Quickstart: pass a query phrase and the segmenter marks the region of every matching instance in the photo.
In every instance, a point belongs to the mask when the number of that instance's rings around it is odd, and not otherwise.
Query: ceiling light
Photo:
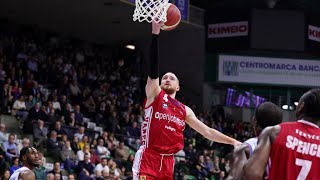
[[[283,109],[287,110],[288,109],[288,105],[283,105],[282,108]]]
[[[127,45],[125,46],[127,49],[134,50],[135,50],[135,46],[133,45]]]

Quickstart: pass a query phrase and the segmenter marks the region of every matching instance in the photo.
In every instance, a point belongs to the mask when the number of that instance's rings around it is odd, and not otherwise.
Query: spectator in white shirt
[[[110,156],[110,152],[104,145],[105,143],[103,138],[98,138],[98,142],[97,147],[98,154],[101,159]]]
[[[28,111],[26,109],[25,99],[23,95],[20,95],[18,99],[14,102],[12,109],[12,115],[17,115],[17,116],[22,118],[23,122],[24,121],[27,119],[28,115]]]
[[[102,172],[105,171],[107,172],[107,176],[109,176],[109,170],[107,158],[102,158],[101,161],[101,163],[97,164],[94,170],[95,175],[97,178],[102,176]]]
[[[82,139],[85,134],[84,131],[85,133],[85,128],[82,126],[81,125],[78,129],[79,132],[78,132],[73,135],[79,138],[77,139]]]

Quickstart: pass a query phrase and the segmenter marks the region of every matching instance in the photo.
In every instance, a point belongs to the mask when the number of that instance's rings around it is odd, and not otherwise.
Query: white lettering
[[[300,141],[298,143],[297,152],[302,153],[303,143],[304,142]]]
[[[293,137],[289,135],[287,137],[286,147],[290,149],[292,148],[293,144],[292,140],[293,142]]]
[[[166,114],[164,113],[156,112],[155,114],[155,118],[159,120],[167,120],[169,124],[171,122],[175,123],[180,126],[185,126],[185,122],[182,120],[181,120],[177,117],[173,115]]]
[[[317,152],[317,145],[315,144],[311,144],[310,149],[310,153],[308,153],[312,156],[315,156]]]
[[[306,142],[302,141],[297,138],[290,135],[288,135],[286,139],[286,147],[289,149],[294,150],[299,153],[312,156],[320,157],[320,145],[313,143]]]

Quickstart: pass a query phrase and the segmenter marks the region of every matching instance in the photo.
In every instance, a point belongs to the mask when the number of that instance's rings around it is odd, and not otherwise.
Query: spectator
[[[107,122],[108,126],[105,128],[109,131],[108,132],[114,133],[118,133],[121,132],[119,124],[119,120],[117,114],[117,112],[115,111],[113,111],[111,117],[110,116]]]
[[[50,173],[48,173],[47,176],[47,180],[54,180],[54,174]]]
[[[11,174],[9,170],[7,168],[2,175],[1,173],[1,180],[9,180]]]
[[[33,84],[32,90],[31,88],[28,94],[29,95],[33,95],[31,96],[36,97],[40,95],[41,97],[41,92],[39,86],[38,87],[38,82],[34,81]]]
[[[57,161],[54,163],[54,167],[53,170],[52,170],[48,173],[51,173],[55,175],[56,177],[56,173],[57,174],[61,175],[59,177],[61,178],[58,180],[62,180],[63,175],[64,176],[67,176],[68,175],[68,171],[67,173],[66,171],[61,169],[61,165],[59,161]]]
[[[10,164],[5,160],[5,153],[1,147],[0,149],[0,175],[3,174],[5,169],[9,169],[10,168]]]
[[[125,165],[126,173],[125,175],[131,177],[132,177],[132,169],[134,158],[134,154],[130,154],[127,160]]]
[[[62,157],[61,153],[62,145],[60,144],[59,143],[57,139],[57,132],[54,130],[53,129],[50,133],[50,137],[47,142],[47,149],[48,155],[52,157],[55,161],[62,161]]]
[[[84,126],[84,122],[83,117],[84,117],[82,113],[80,111],[80,105],[77,104],[75,107],[75,117],[76,125],[79,126]]]
[[[43,160],[43,156],[40,152],[39,154],[39,166],[35,168],[34,169],[33,171],[35,175],[35,180],[44,180],[46,179],[46,175],[45,168],[43,165],[44,164]]]
[[[48,130],[45,126],[44,128],[44,122],[42,120],[38,120],[38,124],[37,127],[34,128],[33,132],[34,138],[34,142],[35,146],[41,150],[43,149],[43,145],[47,140]]]
[[[183,149],[182,149],[177,153],[175,155],[175,163],[179,163],[180,161],[185,162],[186,159],[184,158],[186,157],[185,153]]]
[[[79,142],[80,149],[83,149],[84,145],[88,144],[89,143],[89,139],[87,135],[85,135],[81,138],[83,139]]]
[[[70,174],[69,173],[68,178],[67,180],[75,180],[75,175],[74,174]]]
[[[53,129],[57,134],[57,140],[60,141],[62,140],[62,136],[65,134],[66,135],[68,135],[67,131],[63,128],[62,129],[61,123],[60,121],[56,121],[55,124],[54,128]]]
[[[194,161],[196,158],[196,154],[192,144],[189,144],[188,147],[185,152],[186,156],[186,158],[192,161]]]
[[[94,165],[90,163],[90,155],[87,153],[85,153],[83,157],[83,160],[78,163],[77,167],[77,171],[79,179],[83,179],[92,178],[94,175]]]
[[[54,94],[52,102],[52,106],[59,114],[61,111],[61,106],[59,100],[58,102],[58,97],[59,96],[55,95]]]
[[[30,111],[35,105],[34,99],[32,95],[29,95],[27,101],[25,101],[26,109],[28,111]]]
[[[117,164],[114,162],[112,158],[108,160],[109,172],[109,177],[112,179],[118,179],[120,176],[120,172],[118,168],[117,169]]]
[[[213,172],[213,162],[209,156],[207,156],[205,157],[204,168],[208,171]]]
[[[12,164],[10,168],[10,174],[11,174],[15,173],[13,172],[20,168],[19,163],[19,158],[17,157],[13,157],[12,160]]]
[[[97,152],[100,158],[103,159],[101,158],[105,158],[109,156],[110,156],[110,152],[104,145],[105,143],[103,138],[98,138]]]
[[[77,137],[79,138],[77,139],[82,139],[85,134],[85,130],[84,126],[80,126],[78,129],[78,132],[73,135]]]
[[[109,170],[107,158],[102,158],[101,161],[101,163],[97,164],[94,170],[95,174],[95,177],[98,178],[103,176],[102,174],[102,170],[103,171],[105,170],[107,174],[108,177],[109,175]]]
[[[124,144],[124,142],[120,142],[119,146],[115,149],[115,159],[121,162],[121,161],[125,162],[128,158],[129,154],[129,151],[128,146],[127,148]]]
[[[213,169],[214,177],[217,179],[221,178],[220,177],[220,172],[221,172],[219,164],[219,157],[216,156],[214,159]]]
[[[223,171],[221,171],[219,176],[218,180],[225,180],[225,172]]]
[[[62,178],[61,174],[57,173],[55,173],[54,176],[54,180],[62,180]]]
[[[90,147],[91,145],[90,152],[90,156],[91,154],[90,158],[90,162],[94,165],[95,165],[101,162],[101,160],[99,156],[97,155],[96,151],[97,151],[95,146],[91,144]]]
[[[19,153],[21,149],[25,147],[30,147],[30,139],[26,137],[24,139],[23,137],[22,143],[18,143],[17,145],[17,149]]]
[[[136,149],[138,149],[140,145],[139,136],[140,138],[140,130],[137,126],[137,122],[135,121],[133,121],[131,126],[127,127],[126,133],[129,138],[128,139],[128,144]]]
[[[72,143],[71,141],[71,146],[72,150],[76,153],[80,150],[81,150],[81,149],[78,143],[79,143],[79,138],[77,136],[73,136]]]
[[[1,123],[0,124],[0,145],[1,145],[5,142],[6,142],[8,138],[6,133],[5,132],[5,127],[6,129],[5,124]]]
[[[15,115],[19,117],[20,118],[22,118],[22,122],[23,122],[27,119],[28,115],[28,111],[26,110],[26,106],[24,98],[23,94],[22,96],[21,94],[17,100],[15,100],[15,101],[12,108],[12,115]]]
[[[39,102],[38,101],[35,105],[35,107],[30,109],[28,117],[28,121],[25,121],[24,126],[24,131],[25,133],[29,133],[33,134],[32,130],[33,130],[35,123],[39,120],[47,121],[47,115],[41,110],[41,106]]]
[[[83,150],[79,150],[77,153],[78,162],[79,161],[83,161],[84,159],[83,158],[85,154],[88,154],[89,156],[89,160],[91,156],[90,151],[90,146],[91,145],[87,144],[85,146],[84,144]]]
[[[50,125],[54,124],[55,122],[59,121],[59,117],[60,118],[56,113],[56,110],[54,108],[50,108],[50,111],[48,115],[47,116],[47,123]]]
[[[9,161],[11,161],[13,157],[18,157],[19,155],[19,154],[16,144],[14,143],[15,139],[15,134],[10,134],[8,138],[8,141],[7,141],[3,143],[3,147],[5,152],[6,159]]]
[[[64,168],[70,173],[72,169],[74,169],[76,167],[74,161],[75,163],[77,161],[77,157],[74,151],[72,150],[70,141],[66,141],[66,142],[63,148],[61,154],[62,152],[62,159],[64,163]]]

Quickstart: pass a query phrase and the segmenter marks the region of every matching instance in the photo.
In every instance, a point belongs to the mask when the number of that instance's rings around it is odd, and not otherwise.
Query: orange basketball
[[[167,31],[175,29],[179,24],[181,19],[181,16],[180,11],[174,4],[168,3],[170,4],[168,10],[167,9],[167,14],[166,16],[167,20],[161,28],[162,30],[166,30]]]

